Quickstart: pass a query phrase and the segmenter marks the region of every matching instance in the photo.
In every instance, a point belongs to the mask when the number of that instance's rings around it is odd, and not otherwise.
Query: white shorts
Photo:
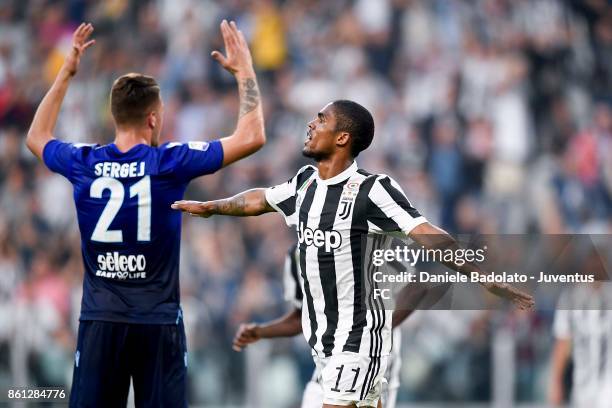
[[[349,406],[354,404],[358,407],[377,407],[385,381],[384,376],[387,363],[387,356],[373,357],[364,356],[354,353],[346,352],[323,358],[314,356],[317,374],[319,373],[318,383],[322,389],[323,403],[344,406]],[[316,382],[310,381],[304,395],[303,408],[306,401],[308,388],[315,389]],[[308,399],[310,403],[314,405],[314,390]]]

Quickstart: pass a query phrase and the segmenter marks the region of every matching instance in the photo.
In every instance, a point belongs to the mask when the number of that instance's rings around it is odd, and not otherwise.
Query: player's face
[[[154,147],[159,145],[160,136],[161,130],[163,126],[163,109],[164,111],[163,103],[160,98],[159,103],[155,107],[153,111],[150,115],[149,121],[149,125],[152,131],[151,144]]]
[[[302,152],[304,156],[314,159],[316,161],[320,161],[329,157],[336,151],[336,140],[338,133],[336,130],[336,120],[330,103],[321,110],[314,119],[307,124],[307,134]]]

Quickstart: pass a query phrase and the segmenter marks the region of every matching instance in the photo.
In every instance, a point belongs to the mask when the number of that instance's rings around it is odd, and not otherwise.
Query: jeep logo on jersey
[[[99,254],[97,258],[98,268],[96,272],[96,276],[111,278],[117,278],[122,280],[127,279],[142,279],[146,278],[146,260],[145,256],[141,254],[135,255],[123,255],[116,252],[108,252],[105,254]]]
[[[318,248],[324,247],[326,252],[330,252],[332,249],[336,249],[340,247],[342,240],[340,233],[334,230],[324,231],[317,229],[314,230],[304,226],[303,222],[300,222],[298,233],[298,242],[306,244],[308,246],[312,245]]]

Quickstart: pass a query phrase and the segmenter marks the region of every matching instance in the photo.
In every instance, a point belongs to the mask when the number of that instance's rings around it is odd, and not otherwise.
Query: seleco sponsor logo
[[[97,258],[98,268],[96,272],[96,276],[115,279],[116,278],[121,280],[128,279],[142,279],[146,278],[146,260],[145,256],[141,254],[133,255],[123,255],[116,251],[114,252],[108,252],[105,254],[99,254]]]
[[[314,230],[304,226],[303,222],[300,222],[298,233],[298,242],[310,246],[314,246],[318,248],[324,248],[326,252],[330,252],[331,250],[339,248],[342,242],[341,236],[339,232],[334,230],[324,231],[317,229]]]

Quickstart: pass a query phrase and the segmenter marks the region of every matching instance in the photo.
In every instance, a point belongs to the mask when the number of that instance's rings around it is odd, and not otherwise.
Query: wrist
[[[265,338],[265,334],[263,328],[259,324],[255,324],[253,328],[253,332],[258,339],[263,338]]]
[[[251,79],[255,78],[256,75],[254,70],[253,67],[243,69],[239,70],[235,73],[235,77],[238,81],[246,79]]]
[[[57,80],[64,81],[69,81],[76,73],[76,71],[72,72],[64,65],[60,68],[60,69],[57,75]]]
[[[216,201],[213,201],[211,206],[208,209],[204,208],[202,209],[204,210],[208,210],[208,212],[212,215],[218,215],[220,214],[219,209],[221,206],[225,201],[226,200],[220,200]]]

